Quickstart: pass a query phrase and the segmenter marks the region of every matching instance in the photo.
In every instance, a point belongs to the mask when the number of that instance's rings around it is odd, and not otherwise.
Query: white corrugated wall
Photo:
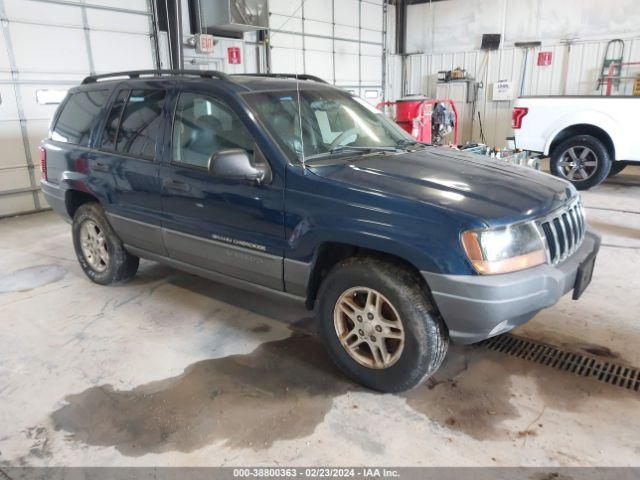
[[[40,175],[38,145],[47,134],[50,119],[68,88],[78,84],[84,76],[94,73],[102,73],[132,69],[148,69],[154,67],[155,57],[151,35],[151,9],[147,0],[96,0],[78,1],[56,0],[0,0],[0,13],[2,28],[0,39],[0,216],[39,210],[47,207],[39,188]]]
[[[518,94],[525,51],[512,46],[515,41],[541,40],[543,46],[529,51],[524,95],[595,95],[597,80],[607,42],[613,38],[622,38],[625,43],[625,61],[640,61],[640,9],[636,0],[611,0],[607,2],[592,0],[572,0],[561,2],[549,0],[448,0],[443,2],[410,7],[407,41],[408,49],[425,51],[406,57],[404,93],[421,93],[435,97],[437,71],[464,68],[485,86],[479,92],[476,111],[480,112],[486,143],[497,146],[505,146],[505,137],[513,135],[510,125],[513,102],[492,100],[491,90],[497,80],[512,80]],[[401,57],[391,56],[387,68],[389,98],[398,98],[402,91]],[[503,42],[499,50],[489,52],[479,51],[482,33],[503,33]],[[466,108],[461,140],[480,140],[477,113],[471,134],[470,108]],[[552,51],[552,66],[536,66],[539,51]],[[632,87],[632,81],[623,84],[616,94],[630,94]],[[640,74],[640,68],[631,67],[624,74],[633,75]],[[574,38],[570,45],[565,44],[565,38]]]
[[[505,146],[505,137],[513,135],[510,125],[513,102],[493,101],[491,97],[492,86],[496,81],[505,79],[514,81],[514,88],[519,89],[525,51],[513,47],[487,52],[477,50],[464,52],[407,56],[406,93],[422,93],[434,98],[438,71],[461,67],[485,85],[480,89],[476,109],[481,115],[485,139],[489,145]],[[588,41],[574,43],[569,47],[563,44],[546,45],[530,51],[528,56],[524,95],[594,95],[599,93],[596,89],[597,79],[607,41]],[[389,58],[388,92],[389,98],[399,98],[401,94],[401,59],[397,55]],[[640,37],[626,38],[626,58],[640,61]],[[471,134],[470,118],[463,119],[461,141],[479,140],[479,127],[476,113],[473,138]],[[538,67],[536,63],[538,51],[552,51],[553,63],[547,67]],[[633,84],[627,81],[617,93],[629,94]],[[563,88],[565,68],[566,72],[566,89]]]
[[[272,71],[278,73],[305,73],[318,76],[334,84],[358,94],[375,105],[382,99],[384,34],[384,0],[269,0]]]

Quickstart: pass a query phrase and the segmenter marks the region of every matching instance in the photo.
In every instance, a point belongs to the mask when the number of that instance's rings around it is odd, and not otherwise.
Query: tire
[[[553,149],[550,164],[550,169],[552,174],[569,181],[579,190],[586,190],[601,183],[608,176],[612,162],[611,156],[605,145],[598,138],[588,135],[577,135],[566,140]]]
[[[126,251],[122,242],[107,220],[102,207],[97,203],[85,203],[78,208],[74,215],[72,229],[73,242],[76,254],[81,267],[89,279],[96,283],[103,285],[110,285],[128,280],[136,274],[139,264],[139,258]],[[103,251],[98,245],[105,245]]]
[[[608,175],[609,178],[617,175],[623,171],[627,165],[627,163],[623,161],[614,161],[612,163],[610,171]]]
[[[424,381],[438,369],[446,354],[449,342],[447,329],[429,298],[428,293],[416,275],[407,269],[389,262],[369,257],[353,257],[341,262],[333,268],[322,283],[318,297],[317,312],[320,335],[331,358],[346,375],[368,388],[383,392],[398,392],[410,389]],[[358,297],[362,288],[374,291],[384,312],[384,326],[397,314],[404,334],[403,340],[390,339],[380,340],[390,333],[379,333],[378,317],[372,318],[370,324],[363,311],[363,319],[353,318],[355,310],[346,315],[338,307],[342,298],[353,304],[359,301],[362,307],[366,302]],[[380,364],[376,367],[363,363],[365,357],[373,357],[369,342],[371,334],[379,336],[373,341],[384,342],[389,361],[387,366]],[[348,352],[339,337],[337,324],[348,324],[344,330],[355,332],[344,337],[350,342],[359,344],[357,348],[358,359]],[[399,329],[384,329],[398,336]],[[363,336],[364,328],[369,329]]]

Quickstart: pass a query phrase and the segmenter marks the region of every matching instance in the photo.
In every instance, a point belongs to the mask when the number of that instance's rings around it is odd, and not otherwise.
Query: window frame
[[[170,139],[168,151],[169,151],[169,160],[167,164],[174,167],[186,168],[197,171],[208,173],[208,166],[200,166],[178,161],[174,161],[173,157],[174,139],[174,133],[176,125],[176,119],[179,103],[182,95],[188,94],[207,99],[211,99],[224,105],[236,116],[251,138],[254,148],[254,157],[256,151],[260,150],[255,137],[246,125],[241,116],[230,104],[219,96],[214,94],[197,91],[187,90],[178,90],[174,103],[171,120]],[[267,161],[265,156],[265,161]]]
[[[162,146],[165,133],[165,127],[166,121],[163,116],[166,111],[167,105],[170,101],[170,88],[140,87],[136,88],[130,85],[125,84],[113,92],[108,111],[105,115],[100,130],[100,135],[96,143],[95,149],[101,152],[125,157],[150,163],[161,163],[162,157],[162,152],[158,152],[158,146]],[[166,92],[160,116],[162,119],[162,126],[158,129],[158,133],[156,139],[156,150],[153,158],[133,154],[116,150],[123,117],[133,90],[162,91]],[[102,143],[110,114],[121,92],[127,92],[119,118],[114,145],[114,149],[103,148]]]

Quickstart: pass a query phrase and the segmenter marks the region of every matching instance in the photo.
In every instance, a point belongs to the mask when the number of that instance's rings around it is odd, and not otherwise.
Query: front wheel
[[[553,150],[550,162],[551,173],[571,182],[579,190],[586,190],[601,183],[609,173],[612,161],[611,156],[605,145],[598,138],[588,135],[578,135],[564,141]]]
[[[384,392],[397,392],[409,389],[419,384],[435,372],[443,361],[448,347],[448,334],[445,326],[429,299],[426,291],[415,274],[407,269],[386,261],[365,257],[355,257],[345,260],[334,267],[322,284],[319,296],[318,310],[320,333],[327,350],[334,361],[349,377],[369,388]]]

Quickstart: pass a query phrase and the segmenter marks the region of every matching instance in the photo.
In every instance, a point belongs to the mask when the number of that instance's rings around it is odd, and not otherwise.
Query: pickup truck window
[[[71,94],[65,103],[59,116],[52,132],[52,140],[84,146],[89,146],[91,133],[99,119],[101,110],[106,104],[109,93],[105,88],[100,90],[84,91]]]
[[[209,97],[191,93],[182,93],[179,98],[175,114],[172,138],[172,161],[206,169],[210,156],[222,150],[241,148],[253,154],[253,140],[251,135],[238,117],[229,107],[219,100]]]
[[[162,124],[161,114],[166,94],[165,90],[131,90],[126,105],[122,114],[119,128],[117,132],[116,151],[125,154],[150,160],[154,160],[157,135]]]
[[[410,136],[382,114],[371,108],[367,108],[346,93],[336,91],[312,90],[300,90],[300,104],[298,104],[298,92],[262,92],[243,96],[290,159],[300,159],[304,148],[304,155],[315,157],[331,153],[341,146],[362,147],[396,147],[400,142],[413,140]]]

